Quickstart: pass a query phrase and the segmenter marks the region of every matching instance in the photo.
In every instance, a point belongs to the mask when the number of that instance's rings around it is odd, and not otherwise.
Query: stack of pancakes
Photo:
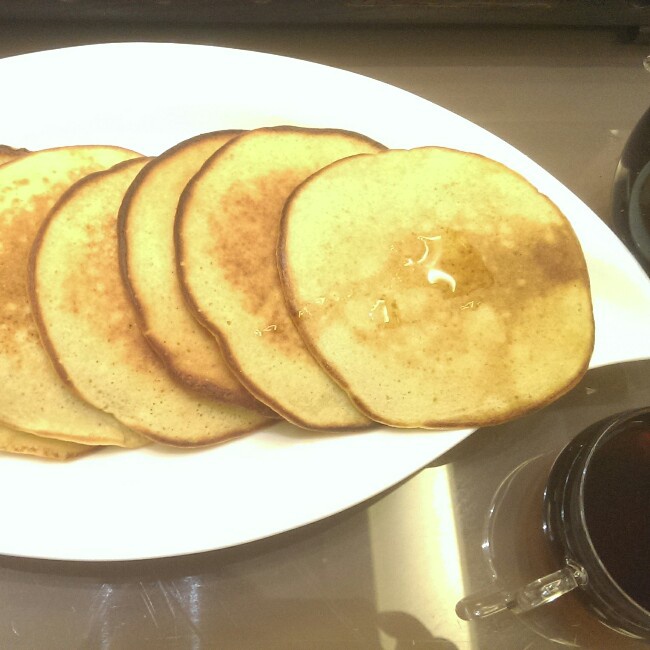
[[[74,146],[35,152],[4,150],[0,165],[0,372],[5,389],[0,396],[0,449],[52,458],[70,458],[105,445],[135,447],[154,442],[176,446],[206,446],[248,433],[283,418],[306,430],[343,431],[368,428],[376,422],[400,428],[443,428],[498,423],[542,406],[571,388],[585,372],[595,339],[588,276],[580,246],[565,216],[526,180],[500,164],[477,155],[434,147],[394,152],[361,135],[341,130],[270,127],[247,131],[224,131],[198,135],[151,159],[117,147]]]

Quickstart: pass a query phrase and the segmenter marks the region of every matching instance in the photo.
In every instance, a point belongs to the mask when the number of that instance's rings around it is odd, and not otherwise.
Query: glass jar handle
[[[516,614],[526,612],[541,605],[549,603],[579,586],[586,584],[587,580],[587,575],[584,569],[575,563],[568,562],[564,568],[529,583],[520,589],[512,592],[504,590],[490,590],[471,595],[459,601],[456,607],[456,614],[464,620],[481,619],[501,611],[509,610]]]

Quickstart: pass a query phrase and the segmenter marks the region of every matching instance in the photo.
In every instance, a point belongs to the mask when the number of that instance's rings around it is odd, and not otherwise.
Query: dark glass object
[[[632,132],[624,148],[616,171],[613,191],[612,210],[613,227],[619,236],[639,261],[646,271],[650,275],[650,109],[648,109]]]
[[[578,558],[589,579],[575,592],[594,613],[610,627],[644,639],[650,639],[650,612],[644,606],[648,606],[649,567],[648,560],[648,521],[650,506],[650,407],[618,415],[590,426],[573,440],[562,452],[556,461],[550,474],[544,499],[545,529],[559,560]]]

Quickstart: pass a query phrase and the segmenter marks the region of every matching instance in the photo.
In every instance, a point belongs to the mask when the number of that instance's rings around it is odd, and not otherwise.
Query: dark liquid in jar
[[[586,525],[596,551],[605,567],[616,582],[634,600],[650,612],[650,431],[646,423],[635,428],[623,431],[605,443],[595,454],[585,482],[584,502]]]

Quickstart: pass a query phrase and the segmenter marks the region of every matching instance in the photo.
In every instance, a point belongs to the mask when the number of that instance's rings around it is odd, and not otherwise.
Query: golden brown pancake
[[[333,164],[305,182],[286,205],[279,248],[281,274],[291,313],[311,350],[369,418],[398,427],[454,427],[493,424],[543,406],[575,385],[586,369],[593,348],[594,330],[588,275],[580,245],[563,213],[524,178],[498,163],[477,155],[432,147],[353,158]]]
[[[309,175],[335,160],[352,155],[383,150],[382,146],[360,135],[342,131],[278,127],[260,129],[243,134],[220,149],[190,182],[179,203],[176,227],[176,248],[182,285],[196,314],[219,339],[224,356],[242,382],[255,396],[291,422],[310,429],[347,429],[368,426],[368,420],[355,408],[342,390],[324,373],[305,347],[286,309],[276,268],[276,245],[283,205],[292,190]]]
[[[121,279],[117,237],[117,215],[125,192],[147,160],[126,161],[110,170],[91,175],[75,184],[51,212],[34,245],[30,270],[30,290],[41,335],[59,372],[83,398],[96,407],[114,415],[121,422],[155,440],[173,445],[192,446],[211,444],[258,428],[269,421],[259,414],[238,406],[222,404],[183,387],[171,377],[138,328],[136,315]]]
[[[19,431],[0,425],[0,452],[29,455],[45,459],[62,461],[70,460],[89,453],[99,448],[98,447],[42,437]]]
[[[143,334],[164,362],[170,374],[189,387],[219,399],[270,412],[247,391],[235,377],[223,358],[215,338],[193,316],[186,304],[177,278],[173,234],[175,213],[180,195],[186,184],[210,155],[241,131],[222,131],[201,135],[181,143],[149,162],[137,176],[128,191],[120,209],[118,229],[122,275],[137,313]]]
[[[88,405],[73,394],[53,369],[50,359],[41,344],[29,302],[27,283],[28,257],[34,237],[51,207],[72,183],[89,173],[111,166],[139,154],[116,147],[98,146],[80,146],[46,150],[28,154],[0,168],[0,385],[0,422],[11,427],[40,435],[92,444],[105,444],[125,446],[140,446],[145,440],[109,416]]]
[[[0,165],[4,164],[4,163],[13,161],[31,152],[27,149],[23,148],[14,148],[7,145],[0,145]]]

